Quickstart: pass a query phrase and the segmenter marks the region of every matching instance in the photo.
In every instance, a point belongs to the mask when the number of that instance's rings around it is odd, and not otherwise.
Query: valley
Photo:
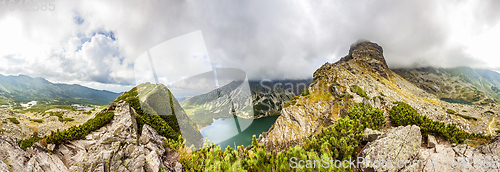
[[[51,133],[51,131],[61,130],[85,123],[87,120],[92,118],[101,110],[110,102],[114,100],[120,94],[107,91],[97,90],[78,85],[54,84],[42,78],[32,78],[26,75],[12,76],[6,76],[0,75],[0,118],[1,134],[9,136],[17,140],[27,139],[33,137],[44,137]]]
[[[207,93],[189,98],[182,102],[181,104],[186,112],[197,124],[199,129],[211,125],[213,119],[232,117],[232,113],[229,113],[230,101],[228,101],[227,96],[229,95],[234,98],[243,97],[244,99],[233,101],[232,103],[237,103],[236,108],[236,116],[247,119],[250,118],[249,114],[253,114],[251,118],[256,119],[272,116],[278,116],[285,103],[295,96],[300,94],[312,81],[310,80],[252,80],[248,81],[250,96],[247,96],[243,91],[247,91],[235,84],[242,82],[233,82]]]

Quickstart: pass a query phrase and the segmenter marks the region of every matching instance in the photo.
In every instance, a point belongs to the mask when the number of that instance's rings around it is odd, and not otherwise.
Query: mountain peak
[[[375,43],[365,40],[359,40],[351,45],[349,50],[349,54],[341,59],[340,62],[347,62],[353,60],[361,61],[366,63],[372,67],[375,71],[385,78],[389,78],[390,74],[390,70],[383,55],[383,49],[379,44]]]
[[[368,52],[374,54],[378,56],[383,56],[383,48],[379,45],[375,43],[365,40],[358,40],[358,41],[354,43],[350,46],[349,55],[357,54],[365,52],[368,50],[371,52]]]

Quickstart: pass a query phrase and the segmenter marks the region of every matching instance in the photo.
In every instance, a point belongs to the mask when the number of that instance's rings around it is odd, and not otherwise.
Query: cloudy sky
[[[53,82],[77,84],[120,92],[130,89],[137,82],[133,64],[150,49],[167,41],[195,33],[199,35],[194,40],[196,44],[192,46],[205,45],[194,52],[172,54],[174,58],[209,59],[211,66],[237,68],[246,72],[249,79],[295,79],[312,77],[312,73],[325,62],[334,62],[347,54],[350,45],[359,39],[366,39],[380,44],[384,49],[384,54],[391,68],[432,66],[439,67],[466,66],[500,70],[500,9],[500,1],[316,1],[270,1],[266,0],[242,1],[222,0],[204,1],[70,1],[55,0],[47,11],[22,11],[17,8],[12,11],[0,5],[0,74],[7,75],[25,74],[34,77],[43,77]],[[207,66],[179,64],[191,62],[185,59],[173,61],[171,65],[158,66],[156,70],[201,72],[206,71]],[[192,50],[186,41],[180,41],[182,51]],[[177,78],[162,78],[171,81]]]

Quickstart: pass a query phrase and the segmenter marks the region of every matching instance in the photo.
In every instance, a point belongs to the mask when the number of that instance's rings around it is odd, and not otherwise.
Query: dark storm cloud
[[[455,6],[463,6],[462,2],[454,2],[448,3],[429,1],[361,1],[327,2],[312,1],[308,2],[270,1],[212,1],[204,3],[188,3],[184,1],[173,6],[180,6],[182,10],[170,10],[164,20],[170,28],[171,36],[198,29],[202,30],[211,58],[223,66],[240,68],[248,72],[249,76],[253,78],[297,78],[310,77],[318,66],[317,61],[332,62],[347,54],[349,45],[359,39],[366,39],[378,43],[383,47],[387,61],[392,68],[433,66],[440,67],[471,66],[479,66],[483,63],[465,52],[465,48],[451,39],[454,30],[459,29],[454,27],[449,19],[456,14]],[[474,12],[472,18],[480,19],[471,23],[479,28],[486,25],[492,26],[498,24],[498,3],[492,1],[480,3],[471,7],[471,11],[483,10],[485,13]]]

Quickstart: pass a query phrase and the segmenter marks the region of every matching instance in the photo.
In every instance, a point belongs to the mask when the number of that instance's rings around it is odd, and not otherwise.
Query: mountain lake
[[[201,134],[203,135],[204,139],[208,139],[216,144],[221,146],[223,152],[228,145],[234,149],[236,144],[237,147],[242,145],[246,146],[251,145],[252,139],[253,134],[258,138],[262,132],[267,132],[274,123],[279,116],[270,116],[257,119],[249,119],[237,118],[240,124],[246,124],[251,123],[247,128],[240,132],[239,133],[234,118],[224,118],[214,119],[212,125],[206,127],[200,130]]]
[[[440,100],[450,103],[455,103],[469,105],[473,105],[473,104],[467,101],[459,99],[445,98],[441,98]]]
[[[27,102],[25,105],[24,103],[20,103],[20,104],[22,107],[26,107],[33,106],[37,104],[37,101],[30,101],[31,102]]]

